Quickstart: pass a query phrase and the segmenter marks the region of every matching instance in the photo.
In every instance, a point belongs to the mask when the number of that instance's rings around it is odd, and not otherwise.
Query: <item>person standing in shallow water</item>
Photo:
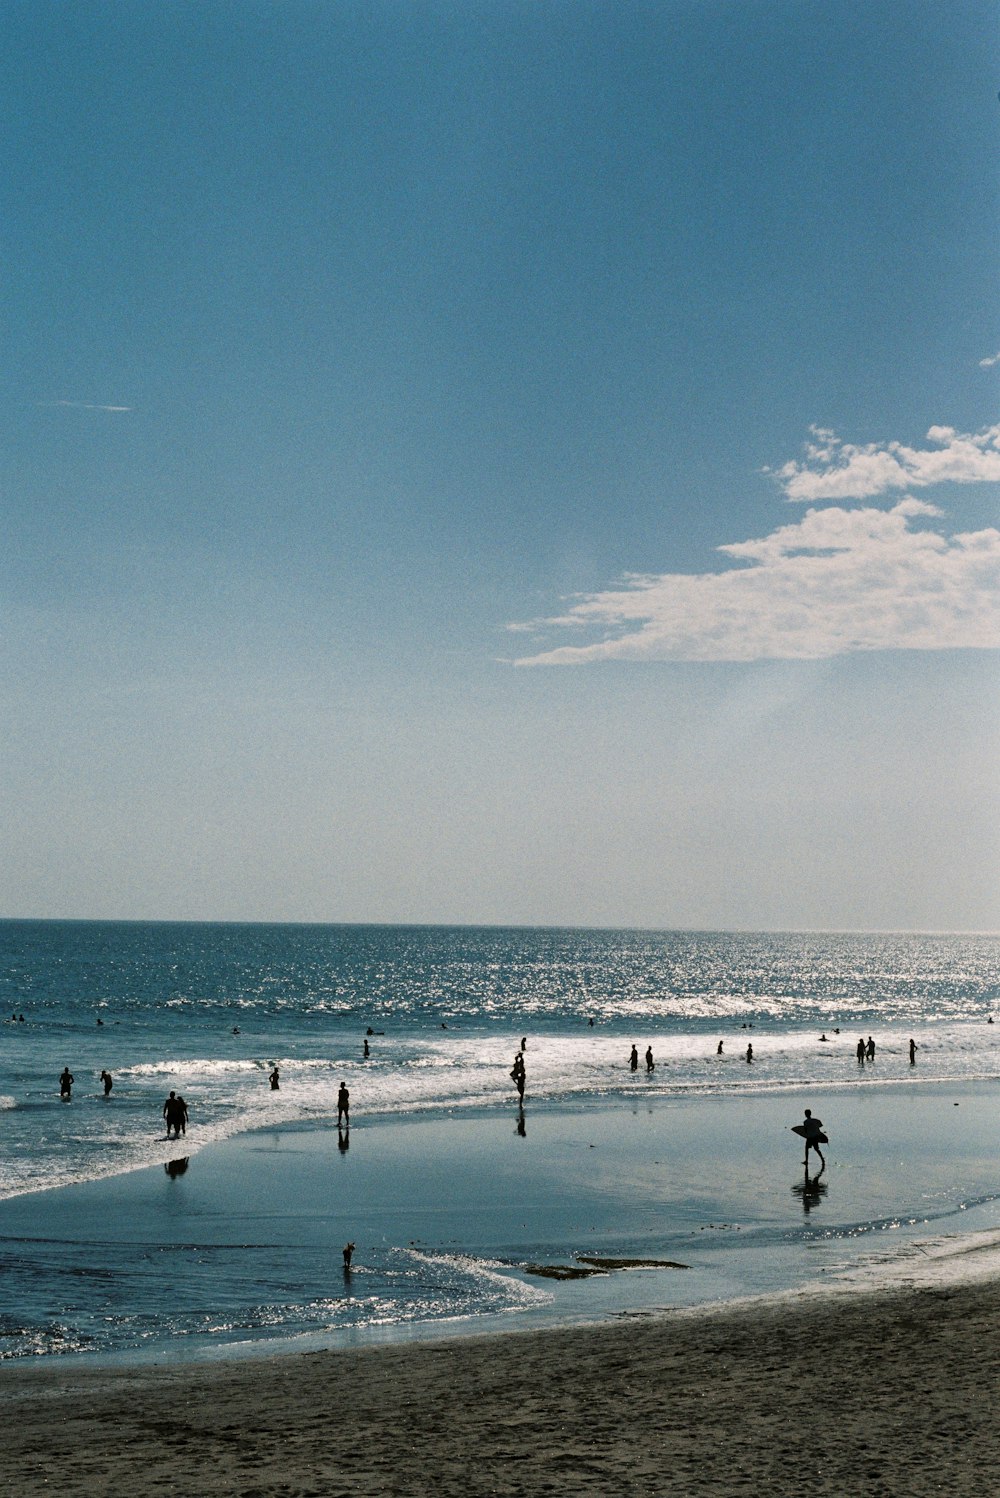
[[[857,1060],[859,1064],[863,1066],[865,1062],[866,1049],[863,1037],[859,1037],[856,1049]]]
[[[110,1073],[106,1070],[102,1070],[100,1074],[100,1079],[103,1085],[104,1095],[106,1097],[110,1094],[113,1085],[113,1081]]]
[[[753,1048],[751,1042],[747,1047],[745,1058],[746,1062],[749,1064],[753,1062]]]
[[[647,1073],[651,1073],[655,1068],[655,1064],[651,1045],[646,1048],[645,1059]]]
[[[60,1096],[68,1101],[71,1097],[71,1090],[74,1078],[68,1067],[65,1067],[59,1078],[60,1092]]]
[[[909,1060],[911,1065],[915,1065],[915,1053],[918,1048],[915,1041],[911,1038],[909,1041]]]
[[[175,1091],[171,1090],[163,1106],[162,1114],[165,1120],[167,1138],[179,1138],[186,1122],[186,1106],[182,1098],[178,1097]]]
[[[635,1072],[638,1068],[638,1054],[636,1045],[634,1043],[631,1048],[629,1063],[631,1071]]]
[[[338,1127],[344,1122],[349,1126],[349,1091],[345,1083],[342,1082],[339,1087],[337,1101]]]

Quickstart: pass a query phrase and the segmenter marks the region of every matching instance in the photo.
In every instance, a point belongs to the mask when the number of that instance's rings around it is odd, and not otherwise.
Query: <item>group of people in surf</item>
[[[166,1122],[167,1138],[180,1138],[182,1134],[186,1134],[186,1126],[188,1119],[188,1109],[184,1098],[171,1090],[163,1106],[162,1115]]]
[[[171,1090],[163,1105],[162,1114],[165,1121],[167,1138],[177,1138],[186,1133],[186,1126],[188,1119],[188,1107],[183,1097]],[[71,1100],[72,1088],[76,1078],[66,1066],[59,1078],[60,1096],[65,1101]],[[108,1097],[112,1091],[113,1079],[110,1073],[105,1068],[100,1074],[104,1096]]]

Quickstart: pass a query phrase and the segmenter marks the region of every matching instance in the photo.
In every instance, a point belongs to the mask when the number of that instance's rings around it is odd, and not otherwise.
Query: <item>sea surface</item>
[[[816,1245],[815,1207],[828,1214],[818,1237],[836,1247],[899,1220],[946,1229],[954,1213],[994,1201],[992,1087],[1000,1082],[1000,938],[989,935],[711,933],[557,929],[0,921],[0,1246],[0,1358],[72,1352],[109,1354],[190,1350],[455,1324],[467,1327],[583,1296],[523,1272],[528,1261],[559,1262],[582,1247],[670,1256],[725,1217],[775,1265],[789,1243]],[[774,1118],[758,1158],[771,1161],[777,1099],[803,1092],[856,1121],[877,1105],[883,1138],[900,1119],[900,1160],[912,1129],[949,1141],[916,1178],[885,1168],[851,1171],[849,1155],[811,1201],[790,1201],[788,1185],[751,1193],[723,1143],[738,1116],[743,1135]],[[698,1295],[756,1288],[763,1282],[706,1255]],[[183,1141],[166,1140],[161,1111],[169,1089],[184,1095],[191,1119]],[[353,1278],[330,1283],[345,1236],[358,1240]],[[521,1114],[509,1071],[523,1036],[527,1082]],[[335,1098],[341,1081],[351,1089],[351,1130],[337,1134]],[[613,1146],[605,1135],[576,1147],[596,1120],[615,1120]],[[709,1140],[721,1162],[707,1183],[698,1141]],[[603,1289],[601,1305],[635,1306],[641,1295]],[[856,1041],[874,1037],[876,1061],[858,1066]],[[70,1101],[61,1100],[57,1078],[66,1066],[75,1077]],[[946,1115],[963,1089],[979,1112]],[[679,1149],[665,1179],[665,1126]],[[114,1077],[108,1098],[99,1079],[104,1068]]]

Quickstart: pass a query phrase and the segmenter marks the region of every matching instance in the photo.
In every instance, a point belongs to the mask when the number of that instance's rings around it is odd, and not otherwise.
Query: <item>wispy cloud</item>
[[[983,369],[988,369],[993,367],[1000,363],[1000,351],[995,355],[990,357],[984,358],[979,361],[979,367]]]
[[[62,399],[49,401],[39,401],[38,405],[45,408],[65,408],[104,412],[128,412],[132,410],[132,406],[88,402]]]
[[[802,462],[790,461],[772,473],[790,501],[815,502],[849,499],[871,499],[881,495],[944,483],[971,483],[1000,480],[1000,424],[973,434],[963,434],[948,426],[931,426],[926,435],[931,448],[914,448],[895,441],[862,445],[845,443],[830,430],[814,427]]]
[[[1000,647],[1000,530],[944,535],[927,523],[941,518],[940,509],[908,496],[889,509],[810,509],[800,521],[780,527],[764,538],[719,547],[730,558],[749,565],[715,573],[627,576],[620,588],[579,598],[560,616],[536,622],[535,627],[602,633],[598,642],[560,646],[518,659],[518,665],[577,664],[605,660],[652,661],[749,661],[767,659],[814,659],[861,651]]]

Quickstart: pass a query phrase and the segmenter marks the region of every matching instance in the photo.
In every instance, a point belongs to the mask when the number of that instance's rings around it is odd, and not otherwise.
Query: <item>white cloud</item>
[[[996,355],[979,360],[979,367],[983,369],[988,369],[993,367],[1000,363],[1000,351]]]
[[[1000,531],[993,529],[947,536],[918,523],[941,516],[937,508],[908,496],[889,509],[810,509],[800,521],[779,528],[766,537],[720,547],[723,554],[749,565],[717,573],[627,576],[622,587],[580,598],[560,617],[538,621],[543,627],[602,631],[596,643],[561,646],[519,659],[516,665],[573,664],[604,660],[661,661],[749,661],[765,659],[814,659],[861,651],[1000,647]]]
[[[38,402],[40,406],[50,408],[65,408],[106,412],[128,412],[132,410],[131,406],[106,404],[61,399],[52,401]]]
[[[790,501],[817,502],[850,499],[870,499],[880,495],[943,483],[970,483],[1000,480],[1000,424],[974,434],[963,434],[950,427],[932,426],[927,433],[927,441],[935,445],[931,448],[914,448],[895,441],[862,445],[845,443],[827,429],[813,427],[804,462],[788,462],[773,473]]]

